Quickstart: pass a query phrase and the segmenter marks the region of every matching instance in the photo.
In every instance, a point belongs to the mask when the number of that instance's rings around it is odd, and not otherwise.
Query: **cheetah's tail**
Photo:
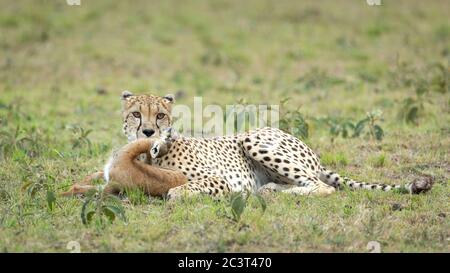
[[[329,170],[322,168],[320,174],[320,179],[327,184],[339,189],[344,185],[345,185],[352,189],[357,189],[378,190],[387,191],[396,190],[402,193],[416,194],[429,191],[432,187],[434,182],[432,177],[427,177],[417,178],[413,181],[404,185],[389,185],[385,184],[369,183],[359,182],[346,177],[342,177],[338,174]]]

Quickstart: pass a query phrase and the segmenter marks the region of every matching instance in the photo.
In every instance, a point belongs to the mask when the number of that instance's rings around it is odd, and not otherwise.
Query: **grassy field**
[[[68,241],[78,241],[83,252],[149,251],[164,252],[269,252],[368,252],[367,246],[370,241],[380,242],[382,252],[450,252],[450,93],[449,89],[450,31],[450,1],[382,1],[383,6],[368,6],[365,1],[146,1],[81,1],[81,6],[69,6],[63,1],[0,1],[0,252],[67,252]],[[88,226],[83,225],[80,215],[84,199],[51,197],[96,169],[101,168],[112,150],[127,142],[121,132],[119,94],[125,88],[137,93],[178,94],[177,103],[193,105],[193,96],[202,96],[205,104],[225,105],[243,101],[253,104],[279,104],[284,98],[291,98],[283,104],[283,112],[301,110],[283,116],[284,126],[293,127],[308,125],[308,136],[295,130],[321,157],[324,165],[353,178],[369,182],[406,183],[417,177],[429,175],[436,181],[433,190],[427,194],[414,196],[395,193],[341,191],[329,197],[304,197],[275,194],[266,198],[267,208],[263,213],[255,197],[251,198],[239,221],[233,220],[228,199],[217,201],[204,197],[172,203],[157,199],[147,199],[134,192],[130,198],[131,204],[123,203],[127,221],[117,219],[112,223],[95,220]],[[385,134],[382,140],[376,140],[367,129],[354,138],[351,125],[365,118],[367,112],[382,110],[382,120],[376,121]]]

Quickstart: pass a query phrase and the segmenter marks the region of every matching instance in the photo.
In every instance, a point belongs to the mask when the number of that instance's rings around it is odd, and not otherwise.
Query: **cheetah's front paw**
[[[186,196],[186,192],[185,188],[181,187],[176,187],[169,190],[166,196],[169,201],[172,201],[181,199],[181,198]]]
[[[276,191],[277,187],[276,183],[271,182],[269,183],[264,185],[260,187],[257,191],[257,193],[263,196],[266,195],[268,195]]]

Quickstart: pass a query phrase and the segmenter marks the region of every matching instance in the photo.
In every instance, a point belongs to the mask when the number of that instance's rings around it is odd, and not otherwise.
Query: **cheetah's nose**
[[[144,131],[143,129],[143,134],[148,137],[152,136],[155,132],[155,130],[153,129],[145,129]]]

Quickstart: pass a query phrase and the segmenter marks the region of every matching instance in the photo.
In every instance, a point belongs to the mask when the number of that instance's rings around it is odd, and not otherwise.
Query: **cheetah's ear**
[[[174,103],[175,99],[173,94],[168,94],[162,97],[166,100],[166,101],[170,103]]]
[[[130,97],[133,96],[133,93],[129,92],[131,91],[125,90],[122,92],[121,99],[124,100],[125,100]]]

